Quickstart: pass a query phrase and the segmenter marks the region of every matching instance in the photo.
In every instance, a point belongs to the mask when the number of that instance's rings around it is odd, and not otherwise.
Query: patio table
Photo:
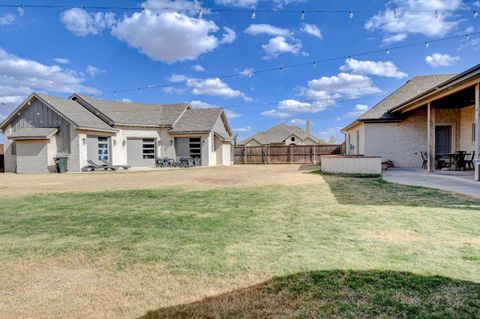
[[[448,159],[448,166],[449,170],[451,170],[453,159],[461,153],[459,152],[463,152],[464,154],[464,156],[468,156],[471,154],[464,152],[466,151],[458,151],[454,153],[448,153],[436,154],[435,158],[436,158],[437,163],[439,162],[438,161],[444,158]],[[438,166],[438,164],[436,165]],[[445,167],[447,167],[446,165]]]

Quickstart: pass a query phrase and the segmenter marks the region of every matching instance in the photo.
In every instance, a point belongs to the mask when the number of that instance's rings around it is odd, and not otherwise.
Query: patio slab
[[[462,194],[480,199],[480,182],[474,181],[473,176],[473,171],[461,172],[451,172],[439,171],[434,173],[430,173],[424,170],[418,169],[408,169],[396,168],[384,172],[383,177],[387,181],[401,184],[434,188],[443,190]]]

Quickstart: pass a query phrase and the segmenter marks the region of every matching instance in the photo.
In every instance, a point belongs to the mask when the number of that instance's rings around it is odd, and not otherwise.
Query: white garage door
[[[156,154],[156,139],[152,138],[127,138],[127,155],[128,165],[135,167],[142,167],[155,166]]]

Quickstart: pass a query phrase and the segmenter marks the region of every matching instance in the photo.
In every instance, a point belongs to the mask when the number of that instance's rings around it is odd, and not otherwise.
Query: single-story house
[[[5,134],[5,172],[40,173],[54,171],[54,157],[67,157],[69,172],[79,172],[86,165],[88,160],[105,160],[114,165],[129,165],[133,167],[155,167],[157,158],[164,157],[175,159],[181,157],[201,158],[201,166],[231,165],[231,149],[232,133],[223,108],[194,109],[188,104],[147,104],[102,100],[74,93],[70,98],[64,99],[34,92],[11,114],[0,125],[0,130]]]
[[[429,171],[435,170],[435,162],[436,154],[452,153],[459,151],[475,152],[478,158],[480,139],[480,109],[479,87],[480,83],[480,64],[459,74],[420,76],[415,77],[360,116],[357,120],[342,129],[346,136],[347,154],[374,156],[381,156],[383,161],[390,160],[398,167],[422,167],[421,152],[427,152]],[[478,171],[474,174],[478,179]]]
[[[307,121],[305,130],[298,127],[281,123],[265,131],[260,132],[253,135],[240,142],[239,145],[252,146],[277,145],[310,145],[325,144],[325,142],[311,134],[311,125],[310,121]]]

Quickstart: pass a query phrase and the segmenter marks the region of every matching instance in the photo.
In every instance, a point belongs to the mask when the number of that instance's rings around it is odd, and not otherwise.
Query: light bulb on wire
[[[24,16],[25,12],[24,6],[22,5],[20,5],[17,10],[19,15],[22,16]]]
[[[353,19],[354,15],[353,11],[349,11],[348,13],[348,17],[349,19]]]
[[[254,20],[256,19],[256,11],[254,10],[252,10],[251,15],[251,19]]]
[[[300,19],[303,20],[305,19],[305,11],[303,10],[302,9]]]

